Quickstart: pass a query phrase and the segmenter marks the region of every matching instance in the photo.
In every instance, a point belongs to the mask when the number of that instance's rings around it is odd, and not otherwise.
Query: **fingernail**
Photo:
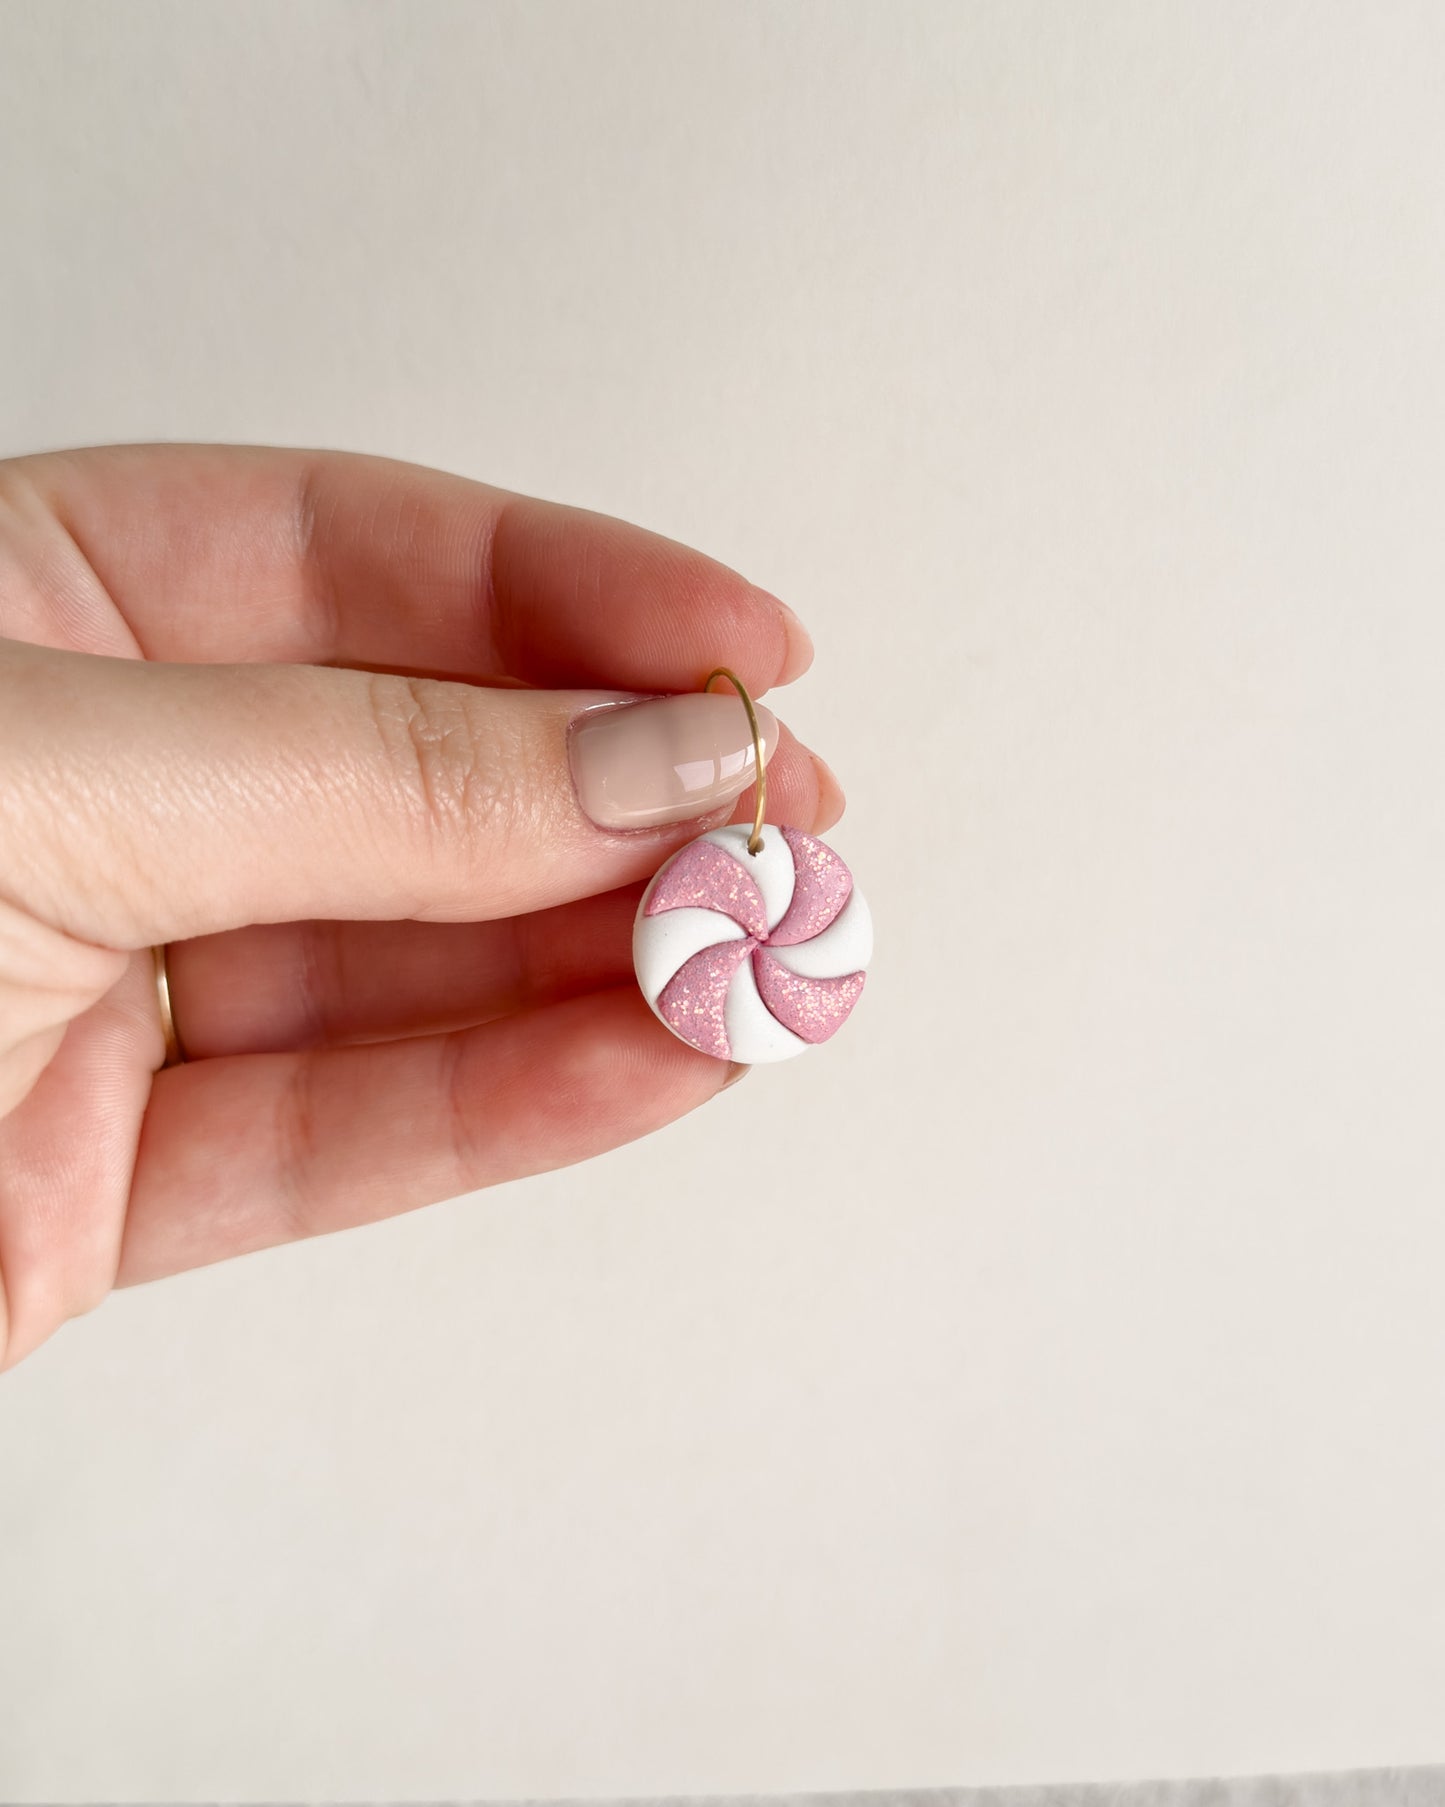
[[[846,805],[846,798],[841,785],[832,770],[817,753],[809,752],[816,771],[818,786],[817,815],[815,819],[815,832],[821,832],[833,826],[843,815]]]
[[[729,1076],[725,1080],[719,1090],[725,1090],[739,1082],[753,1069],[748,1064],[732,1062],[730,1066]]]
[[[779,611],[786,631],[787,647],[783,666],[774,682],[781,684],[792,682],[808,670],[813,661],[815,651],[812,639],[796,612],[772,592],[760,591]]]
[[[626,703],[597,705],[574,718],[568,732],[569,761],[579,803],[595,824],[608,830],[658,826],[700,815],[737,798],[754,780],[755,752],[746,712],[737,694],[698,691]],[[773,713],[760,703],[756,707],[766,763],[778,745],[779,729]]]

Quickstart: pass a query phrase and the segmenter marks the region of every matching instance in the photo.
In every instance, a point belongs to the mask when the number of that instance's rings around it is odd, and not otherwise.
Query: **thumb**
[[[755,756],[744,708],[731,692],[643,698],[615,691],[492,689],[451,682],[304,665],[176,665],[76,654],[3,640],[0,658],[0,887],[7,898],[72,936],[112,948],[133,948],[254,923],[312,918],[464,920],[515,914],[617,887],[650,874],[672,848],[725,818],[754,777]],[[781,738],[776,719],[759,705],[766,760]]]

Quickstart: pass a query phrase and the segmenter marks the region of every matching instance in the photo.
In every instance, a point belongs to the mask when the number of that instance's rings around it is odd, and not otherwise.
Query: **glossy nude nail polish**
[[[659,826],[696,817],[735,799],[754,781],[755,752],[745,714],[735,697],[719,693],[692,692],[617,704],[605,703],[583,711],[569,725],[568,752],[573,781],[582,810],[600,827],[616,830]],[[770,709],[756,706],[766,764],[778,745],[779,727]]]

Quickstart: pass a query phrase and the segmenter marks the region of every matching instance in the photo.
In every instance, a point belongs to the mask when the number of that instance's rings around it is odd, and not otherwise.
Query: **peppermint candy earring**
[[[648,883],[634,921],[633,952],[637,980],[654,1013],[682,1040],[710,1055],[751,1065],[787,1059],[831,1037],[847,1018],[861,994],[872,949],[872,919],[845,863],[826,844],[798,829],[763,823],[766,784],[762,739],[752,699],[736,673],[722,666],[709,673],[704,692],[719,675],[731,681],[745,706],[753,739],[757,798],[753,828],[732,824],[700,836],[670,857]]]

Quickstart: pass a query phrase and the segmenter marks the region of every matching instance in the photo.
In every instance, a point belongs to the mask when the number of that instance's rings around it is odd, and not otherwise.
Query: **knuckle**
[[[517,761],[489,705],[487,694],[456,683],[381,673],[370,678],[369,707],[391,777],[400,790],[405,808],[427,839],[466,844],[484,834],[489,844],[506,831],[517,810]]]

